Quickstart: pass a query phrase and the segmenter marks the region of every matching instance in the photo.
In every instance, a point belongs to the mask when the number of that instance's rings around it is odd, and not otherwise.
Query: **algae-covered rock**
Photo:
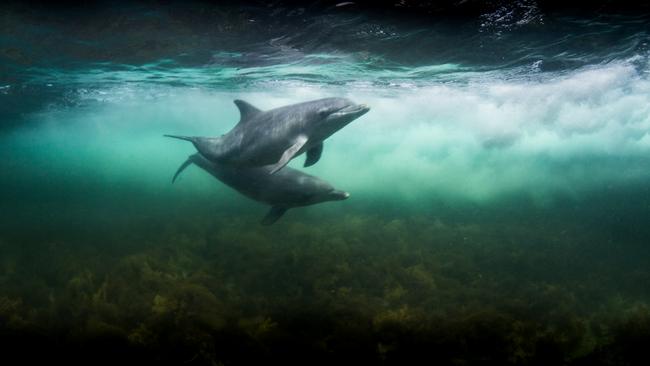
[[[373,320],[374,326],[379,330],[385,327],[394,327],[416,329],[425,325],[422,321],[426,319],[424,313],[420,310],[411,308],[407,305],[403,305],[398,308],[390,309],[381,312],[376,315]]]
[[[270,317],[264,317],[259,316],[251,318],[243,318],[238,321],[238,326],[248,335],[253,339],[260,340],[267,336],[275,330],[278,326],[277,322],[273,321]]]
[[[188,320],[198,322],[201,326],[205,326],[211,329],[221,329],[226,323],[225,312],[224,305],[205,287],[193,284],[181,283],[170,289],[169,295],[173,300],[176,305],[177,316],[179,319],[184,318]]]
[[[0,329],[4,328],[7,329],[19,329],[24,326],[26,326],[26,322],[22,314],[23,310],[23,304],[21,299],[17,299],[9,298],[4,296],[0,296]]]
[[[174,300],[171,300],[158,294],[155,295],[151,309],[154,315],[160,316],[168,314],[174,312],[178,310],[179,306],[178,302]]]
[[[408,294],[408,290],[398,283],[396,286],[392,286],[385,289],[383,297],[389,304],[399,304],[405,300],[405,296]]]
[[[90,318],[87,322],[85,331],[83,334],[84,337],[103,337],[124,338],[128,337],[125,330],[114,324],[110,324],[101,320],[94,318]]]
[[[140,346],[154,346],[157,342],[157,338],[159,335],[155,334],[155,330],[150,329],[145,323],[140,323],[128,334],[127,339],[133,344]]]

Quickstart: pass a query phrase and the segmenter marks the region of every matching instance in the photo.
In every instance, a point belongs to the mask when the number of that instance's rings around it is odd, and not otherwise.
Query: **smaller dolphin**
[[[194,137],[171,135],[164,136],[190,141],[203,156],[212,162],[241,166],[258,166],[272,165],[268,170],[271,175],[283,168],[291,159],[304,152],[308,153],[304,166],[311,166],[319,160],[323,150],[323,141],[346,125],[368,112],[370,108],[362,104],[358,105],[345,98],[326,98],[317,100],[280,107],[265,112],[242,100],[233,101],[240,110],[240,121],[230,132],[218,137]]]
[[[211,162],[199,154],[193,154],[179,167],[172,180],[172,184],[182,171],[193,163],[206,171],[225,184],[251,199],[271,205],[271,208],[261,222],[264,226],[275,223],[289,208],[312,205],[322,202],[344,200],[349,197],[349,193],[337,190],[325,181],[317,177],[303,173],[288,166],[272,175],[268,173],[273,166],[255,167],[239,167]]]

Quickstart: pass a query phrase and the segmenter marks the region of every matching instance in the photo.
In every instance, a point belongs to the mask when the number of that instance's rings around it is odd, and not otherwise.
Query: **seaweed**
[[[591,272],[579,261],[584,250],[604,239],[597,233],[586,234],[580,227],[570,227],[560,236],[548,226],[529,227],[445,221],[438,217],[385,218],[350,214],[340,220],[288,221],[276,227],[251,229],[243,218],[194,219],[191,225],[168,225],[160,232],[132,231],[119,237],[118,249],[107,252],[105,248],[117,239],[113,236],[78,250],[78,243],[62,241],[35,242],[38,253],[7,249],[1,269],[0,326],[3,337],[12,337],[12,345],[46,345],[54,341],[57,357],[73,363],[94,352],[120,351],[110,361],[123,361],[122,356],[162,363],[221,364],[244,364],[262,362],[329,364],[336,362],[402,364],[424,359],[433,363],[455,365],[482,364],[523,365],[571,364],[636,365],[650,337],[649,295],[636,286],[618,287],[619,280],[643,281],[649,272],[637,266],[624,273],[607,257],[590,258]],[[5,240],[2,248],[13,248],[12,243]]]

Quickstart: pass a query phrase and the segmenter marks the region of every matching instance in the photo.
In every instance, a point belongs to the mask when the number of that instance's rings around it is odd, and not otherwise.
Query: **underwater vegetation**
[[[268,362],[287,364],[375,363],[387,365],[423,362],[447,365],[487,364],[518,365],[640,365],[647,359],[645,348],[650,338],[650,294],[647,288],[650,272],[646,262],[612,250],[616,234],[586,230],[579,225],[547,222],[536,225],[470,223],[422,216],[394,219],[373,215],[349,214],[339,219],[320,220],[296,219],[271,227],[252,227],[242,218],[198,218],[161,222],[152,219],[116,236],[51,233],[47,241],[27,237],[0,236],[0,334],[3,353],[21,357],[24,361],[58,359],[73,363],[153,362],[175,364],[246,364]]]

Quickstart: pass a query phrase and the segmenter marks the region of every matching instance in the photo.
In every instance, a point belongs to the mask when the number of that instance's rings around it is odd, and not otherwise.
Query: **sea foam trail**
[[[336,161],[343,161],[347,169],[343,170],[353,189],[371,185],[380,190],[396,189],[415,198],[425,192],[438,192],[474,200],[487,200],[516,191],[524,191],[536,195],[545,195],[560,191],[578,193],[599,186],[647,179],[650,160],[650,83],[639,75],[632,66],[621,64],[589,69],[545,81],[493,82],[460,86],[446,85],[431,86],[390,98],[384,98],[367,101],[373,108],[366,118],[350,126],[332,141],[334,154],[340,153],[340,160],[330,156],[325,162],[334,172]],[[372,179],[384,171],[380,180]],[[359,95],[359,99],[372,97]]]

